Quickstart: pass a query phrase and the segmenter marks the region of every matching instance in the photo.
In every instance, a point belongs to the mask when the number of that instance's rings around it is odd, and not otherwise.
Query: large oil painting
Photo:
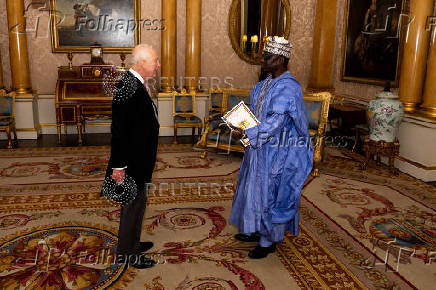
[[[50,0],[51,22],[52,50],[55,52],[65,52],[69,51],[82,52],[88,52],[90,46],[97,43],[103,46],[105,52],[127,52],[140,41],[140,0]]]
[[[400,52],[402,30],[407,21],[402,13],[404,9],[404,0],[347,0],[345,15],[345,26],[343,48],[343,57],[342,80],[358,82],[379,85],[384,85],[388,80],[393,87],[398,85]]]

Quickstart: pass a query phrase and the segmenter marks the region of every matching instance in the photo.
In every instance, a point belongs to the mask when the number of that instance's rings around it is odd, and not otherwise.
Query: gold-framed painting
[[[344,27],[342,51],[342,61],[341,80],[382,86],[390,81],[392,87],[398,87],[401,55],[402,37],[404,26],[408,23],[407,19],[407,14],[404,13],[407,0],[347,0],[345,8]]]
[[[97,43],[102,46],[105,53],[129,53],[134,46],[140,43],[141,20],[140,19],[140,0],[50,0],[50,27],[52,47],[52,51],[56,53],[73,52],[89,52],[91,46]]]

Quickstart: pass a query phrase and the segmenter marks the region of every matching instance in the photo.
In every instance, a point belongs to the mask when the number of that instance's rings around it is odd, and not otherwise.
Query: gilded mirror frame
[[[233,0],[229,11],[228,30],[229,36],[233,49],[240,58],[245,61],[251,64],[256,65],[260,65],[260,58],[255,58],[245,53],[240,46],[240,36],[236,34],[240,25],[240,21],[241,0]],[[291,9],[290,5],[289,0],[281,0],[285,13],[285,27],[283,36],[287,39],[289,38],[291,27]]]

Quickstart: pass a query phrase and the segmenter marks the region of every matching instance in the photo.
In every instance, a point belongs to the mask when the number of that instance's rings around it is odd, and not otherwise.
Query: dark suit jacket
[[[111,154],[106,173],[106,177],[112,176],[112,168],[121,168],[127,166],[125,173],[133,178],[138,186],[138,190],[142,190],[146,182],[150,182],[155,164],[158,142],[159,124],[155,114],[152,101],[143,84],[131,72],[126,72],[117,87],[112,104],[111,145]]]

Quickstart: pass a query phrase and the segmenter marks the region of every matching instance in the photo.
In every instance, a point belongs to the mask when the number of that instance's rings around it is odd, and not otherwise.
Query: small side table
[[[362,107],[359,107],[347,104],[331,104],[329,108],[329,123],[331,130],[332,128],[331,120],[336,120],[336,123],[342,134],[346,133],[350,133],[353,127],[358,124],[366,124],[366,108]]]
[[[380,165],[380,155],[387,156],[389,159],[389,167],[392,174],[397,174],[397,171],[394,166],[394,159],[398,156],[399,152],[399,147],[400,145],[398,139],[395,139],[394,142],[376,141],[369,139],[369,136],[365,136],[363,147],[363,151],[365,152],[365,160],[362,162],[361,167],[362,170],[365,170],[372,155],[376,155],[376,162],[377,166]]]

